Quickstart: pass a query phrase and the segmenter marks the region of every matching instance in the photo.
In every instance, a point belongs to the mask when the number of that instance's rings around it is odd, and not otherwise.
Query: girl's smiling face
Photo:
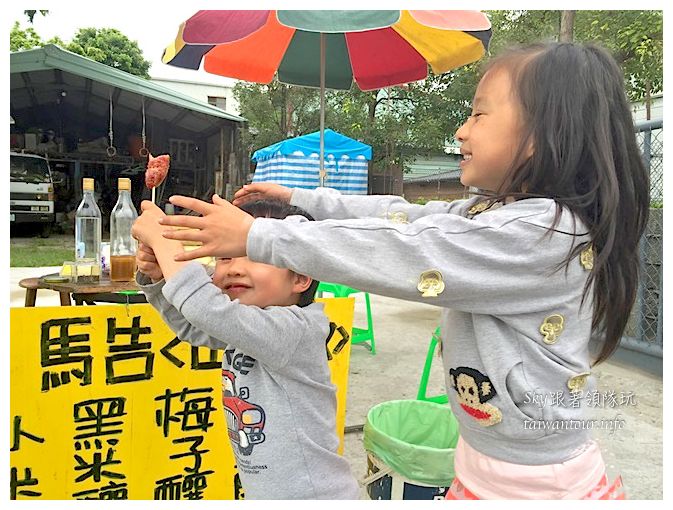
[[[484,75],[477,88],[473,103],[472,114],[456,133],[455,137],[461,144],[461,152],[463,159],[460,164],[461,170],[461,183],[466,186],[471,186],[494,192],[498,191],[504,182],[517,156],[517,151],[521,142],[522,125],[521,118],[521,109],[512,92],[510,74],[504,68],[493,68]],[[532,149],[525,155],[530,158]]]

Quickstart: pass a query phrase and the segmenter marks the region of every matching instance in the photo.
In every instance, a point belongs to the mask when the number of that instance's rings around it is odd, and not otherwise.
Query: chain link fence
[[[625,347],[659,357],[663,357],[663,282],[662,278],[663,262],[663,120],[636,123],[636,136],[639,143],[645,164],[650,173],[650,212],[648,224],[640,243],[639,253],[641,266],[640,278],[637,297],[622,343]]]

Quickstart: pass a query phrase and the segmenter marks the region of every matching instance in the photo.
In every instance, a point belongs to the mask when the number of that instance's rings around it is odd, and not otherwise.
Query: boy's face
[[[463,159],[460,164],[461,170],[461,183],[466,186],[473,186],[483,190],[496,191],[504,181],[515,159],[520,142],[521,133],[520,108],[512,93],[510,76],[506,70],[495,68],[486,73],[478,85],[473,103],[472,114],[456,133],[456,138],[461,144],[461,152]]]
[[[249,261],[248,257],[228,258],[217,259],[215,271],[212,278],[214,284],[225,292],[231,300],[238,299],[241,304],[257,306],[263,308],[270,306],[289,306],[298,302],[301,292],[306,291],[313,280],[303,275],[299,275],[287,269],[282,269],[271,265]]]

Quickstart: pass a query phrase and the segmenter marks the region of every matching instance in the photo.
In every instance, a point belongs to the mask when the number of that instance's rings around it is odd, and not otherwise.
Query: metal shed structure
[[[146,158],[142,146],[143,125],[146,137],[145,148],[154,154],[170,153],[172,161],[164,192],[165,199],[173,192],[209,198],[212,193],[229,194],[245,181],[247,157],[240,145],[240,131],[246,120],[152,82],[67,51],[55,45],[48,45],[42,48],[10,54],[10,112],[12,120],[10,145],[15,150],[47,154],[53,168],[65,175],[73,195],[67,202],[77,203],[82,177],[94,177],[103,194],[106,187],[116,187],[116,177],[123,175],[133,178],[134,198],[145,187],[141,185]]]

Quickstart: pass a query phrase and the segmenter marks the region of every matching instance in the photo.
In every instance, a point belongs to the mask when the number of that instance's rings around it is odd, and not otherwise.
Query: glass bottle
[[[136,267],[137,242],[131,235],[132,226],[138,215],[131,198],[131,181],[127,178],[118,178],[118,200],[111,213],[110,222],[110,269],[112,281],[133,281]]]
[[[100,275],[101,222],[101,213],[94,196],[94,178],[83,178],[83,198],[77,209],[75,219],[75,258],[78,269],[78,277],[80,273],[88,279],[95,281],[99,279]]]

